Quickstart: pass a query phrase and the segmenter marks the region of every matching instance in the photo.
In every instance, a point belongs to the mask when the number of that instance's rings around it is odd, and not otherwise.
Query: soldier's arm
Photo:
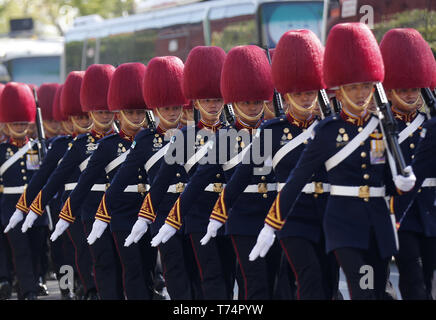
[[[91,190],[93,185],[101,176],[105,175],[105,167],[112,159],[107,143],[103,142],[98,144],[96,150],[94,150],[85,170],[81,174],[79,179],[77,185],[66,200],[62,209],[59,215],[60,218],[71,223],[75,222],[75,218],[85,199]]]
[[[29,207],[39,191],[41,190],[49,178],[51,174],[56,168],[59,162],[62,158],[66,151],[68,147],[64,137],[59,137],[61,138],[56,139],[50,144],[49,149],[46,156],[43,161],[39,169],[33,175],[27,187],[21,196],[17,203],[16,208],[28,213]]]

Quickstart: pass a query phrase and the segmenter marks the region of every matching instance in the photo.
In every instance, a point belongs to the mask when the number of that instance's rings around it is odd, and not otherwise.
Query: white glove
[[[70,225],[70,223],[60,218],[55,227],[55,231],[52,234],[50,238],[50,239],[53,243],[59,236],[63,234],[63,233]]]
[[[395,186],[400,190],[406,192],[410,191],[414,186],[416,181],[416,178],[411,167],[407,166],[404,171],[410,175],[407,177],[405,177],[401,175],[396,175],[393,180],[394,180]]]
[[[24,213],[21,210],[17,209],[16,209],[10,219],[9,222],[4,231],[4,233],[6,233],[11,229],[15,227],[24,217]]]
[[[40,216],[31,210],[29,210],[29,213],[28,213],[24,222],[21,229],[24,234],[28,229],[32,227],[35,221],[35,220]]]
[[[207,228],[207,232],[205,236],[200,240],[201,245],[206,245],[210,240],[212,238],[216,237],[217,232],[223,225],[223,223],[213,219],[208,220],[210,221]]]
[[[152,239],[151,244],[152,247],[155,247],[162,243],[163,244],[167,242],[177,231],[177,229],[165,223],[164,223],[162,227],[159,230],[158,234]]]
[[[275,238],[275,232],[276,230],[270,226],[266,224],[265,224],[258,236],[257,239],[256,244],[253,248],[249,255],[249,261],[253,261],[259,257],[259,256],[263,258],[267,253],[272,245],[273,245]]]
[[[129,247],[133,242],[137,243],[147,231],[148,229],[148,225],[152,223],[150,220],[142,217],[138,217],[138,220],[137,220],[132,228],[131,232],[127,238],[125,240],[124,247]]]
[[[91,245],[99,238],[100,238],[107,227],[108,225],[109,224],[105,222],[98,219],[96,219],[93,224],[91,232],[89,235],[87,239],[88,244]]]

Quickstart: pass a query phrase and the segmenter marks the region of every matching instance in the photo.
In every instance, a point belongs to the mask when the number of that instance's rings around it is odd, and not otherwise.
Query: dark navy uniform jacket
[[[173,163],[169,163],[165,159],[161,162],[159,170],[154,178],[150,180],[150,190],[145,199],[140,211],[140,216],[155,220],[151,227],[151,231],[152,235],[156,234],[164,223],[167,216],[170,210],[180,194],[184,191],[184,187],[188,181],[194,174],[198,166],[198,161],[192,161],[192,166],[187,170],[188,161],[194,154],[207,144],[209,138],[215,135],[212,131],[219,128],[221,124],[215,126],[206,134],[204,123],[200,122],[196,125],[190,125],[183,127],[180,131],[180,135],[174,135],[171,142],[174,149],[169,149],[167,154],[171,154],[180,161]],[[216,194],[212,192],[198,196],[195,202],[191,207],[189,217],[185,222],[185,229],[178,232],[200,232],[202,222],[195,218],[204,215],[204,208],[211,205],[209,204],[216,199]],[[166,194],[169,187],[177,183],[181,183],[177,193],[173,193],[172,201],[168,207],[162,208],[161,202]],[[183,154],[179,155],[182,150]],[[155,208],[158,208],[156,213]]]
[[[373,229],[381,257],[386,258],[391,256],[396,252],[395,237],[388,207],[384,197],[365,197],[363,191],[361,197],[336,195],[329,196],[323,222],[327,252],[340,248],[348,247],[364,249],[368,248],[370,234]],[[328,160],[352,140],[368,123],[374,116],[368,113],[361,118],[353,117],[342,110],[339,116],[328,117],[319,123],[315,129],[315,138],[308,143],[296,166],[291,172],[284,187],[278,195],[265,222],[274,227],[282,225],[292,210],[305,184],[309,182],[313,173],[322,168]],[[392,177],[385,154],[381,131],[377,127],[349,156],[327,172],[328,180],[332,186],[348,186],[359,187],[363,186],[378,187],[387,186],[386,193],[394,192]],[[284,211],[289,205],[283,206],[284,201],[291,203],[290,211]]]
[[[264,154],[264,158],[270,157],[272,161],[269,168],[274,170],[275,179],[278,185],[285,182],[290,172],[296,165],[301,154],[312,135],[306,132],[307,138],[301,141],[301,143],[288,153],[278,162],[278,158],[275,157],[280,149],[298,137],[310,127],[312,129],[316,125],[314,117],[306,121],[297,120],[289,112],[285,116],[265,122],[260,128],[259,145],[262,150],[266,144],[271,144],[270,154]],[[317,189],[317,193],[302,193],[289,216],[285,224],[278,234],[279,239],[286,237],[302,237],[317,243],[322,237],[322,219],[325,209],[328,193]],[[253,171],[255,167],[253,161],[247,160],[240,164],[224,190],[224,198],[227,209],[232,207],[247,186],[247,185],[257,183],[253,181]],[[325,170],[321,170],[310,180],[314,183],[321,183],[321,189],[326,180],[326,174]],[[264,211],[262,220],[259,215],[259,223],[263,226],[264,219],[267,215],[268,211]],[[251,148],[251,152],[246,154],[246,158],[255,156]],[[265,166],[269,164],[264,162]]]
[[[410,195],[406,193],[404,195],[392,197],[391,202],[391,210],[395,212],[400,231],[411,231],[425,234],[427,236],[436,237],[436,210],[432,210],[433,205],[435,198],[435,187],[425,187],[419,188],[414,200],[410,205]],[[420,134],[423,127],[422,124],[414,133],[408,136],[406,140],[400,145],[407,165],[411,165],[420,138]],[[409,115],[405,115],[394,111],[394,115],[397,120],[399,131],[404,130],[411,123],[416,120],[425,119],[424,114],[416,113]],[[407,215],[404,214],[407,208]]]
[[[32,148],[25,154],[11,165],[3,174],[0,178],[3,189],[3,193],[1,199],[1,206],[0,210],[1,214],[1,221],[3,225],[7,225],[11,217],[15,210],[16,205],[23,191],[15,193],[8,193],[6,188],[27,186],[33,175],[39,167],[39,161],[37,147],[35,143]],[[0,165],[2,165],[25,145],[21,146],[13,139],[9,139],[9,140],[0,144]],[[47,225],[47,219],[38,221],[40,225],[44,224]]]
[[[55,171],[51,174],[49,179],[33,201],[30,207],[31,210],[40,215],[44,212],[44,208],[57,192],[61,191],[65,186],[67,184],[76,184],[81,174],[80,165],[91,156],[93,152],[96,148],[98,139],[100,139],[105,136],[94,131],[93,131],[90,133],[82,134],[73,139],[73,141],[69,143],[69,148],[62,158]],[[64,203],[70,194],[71,190],[63,192],[61,200]],[[84,211],[90,210],[85,204],[82,209]],[[90,196],[98,197],[98,195],[92,195],[92,192]]]
[[[68,144],[72,141],[73,137],[69,135],[59,136],[48,140],[48,148],[47,153],[38,171],[33,176],[24,192],[15,207],[27,213],[32,202],[49,178],[52,172],[56,169],[59,162],[67,150]],[[51,200],[56,202],[50,202],[50,205],[55,205],[52,207],[58,207],[60,199],[53,199]],[[41,219],[47,219],[47,216],[44,215],[36,219],[35,224],[36,226]],[[57,194],[59,198],[63,191],[63,188]]]
[[[126,159],[113,178],[110,187],[107,189],[95,218],[106,222],[110,222],[111,230],[116,232],[121,231],[130,231],[137,219],[145,193],[128,193],[124,192],[125,188],[130,185],[145,184],[154,180],[158,171],[163,158],[163,156],[157,161],[146,171],[145,166],[153,155],[157,153],[166,146],[165,131],[158,126],[157,130],[151,129],[146,129],[139,132],[131,146],[130,151]],[[169,210],[172,204],[176,199],[178,195],[171,193],[165,193],[164,198],[158,209],[164,211]],[[180,177],[171,181],[174,183],[181,182]],[[146,218],[153,219],[151,216]]]
[[[399,210],[404,212],[400,221],[400,231],[405,226],[411,228],[408,221],[418,218],[420,223],[420,227],[419,231],[426,236],[431,237],[436,237],[436,188],[434,187],[436,182],[436,168],[435,164],[436,146],[436,117],[425,122],[421,131],[419,141],[411,164],[417,180],[414,188],[409,192],[404,194],[399,198],[404,198],[403,202],[404,206]],[[417,218],[413,209],[417,202],[420,210]],[[433,180],[432,187],[423,187],[428,180]],[[397,213],[396,202],[393,208]]]
[[[104,193],[112,178],[115,174],[119,166],[113,168],[109,171],[106,171],[106,167],[114,160],[127,151],[130,147],[133,141],[133,137],[127,136],[122,130],[118,133],[114,133],[99,140],[96,149],[92,154],[86,168],[82,173],[74,190],[71,192],[62,209],[59,217],[70,222],[80,215],[80,210],[82,206],[86,208],[81,215],[82,222],[94,221],[97,210]],[[93,187],[99,188],[96,190],[92,190]]]

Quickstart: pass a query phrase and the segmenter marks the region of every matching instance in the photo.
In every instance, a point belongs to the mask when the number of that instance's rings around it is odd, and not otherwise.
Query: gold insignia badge
[[[283,132],[287,134],[287,132],[288,134],[290,130],[288,129],[290,128],[284,128]]]

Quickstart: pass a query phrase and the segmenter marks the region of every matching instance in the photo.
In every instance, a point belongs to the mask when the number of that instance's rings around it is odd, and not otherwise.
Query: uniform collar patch
[[[294,125],[300,128],[304,129],[308,128],[314,121],[315,119],[316,118],[312,115],[309,119],[303,120],[298,119],[289,112],[287,112],[286,115],[287,119],[291,125]]]
[[[370,118],[371,117],[371,113],[367,111],[360,117],[352,115],[346,112],[345,109],[342,109],[340,115],[343,120],[348,123],[350,123],[357,126],[362,126],[366,124]]]

